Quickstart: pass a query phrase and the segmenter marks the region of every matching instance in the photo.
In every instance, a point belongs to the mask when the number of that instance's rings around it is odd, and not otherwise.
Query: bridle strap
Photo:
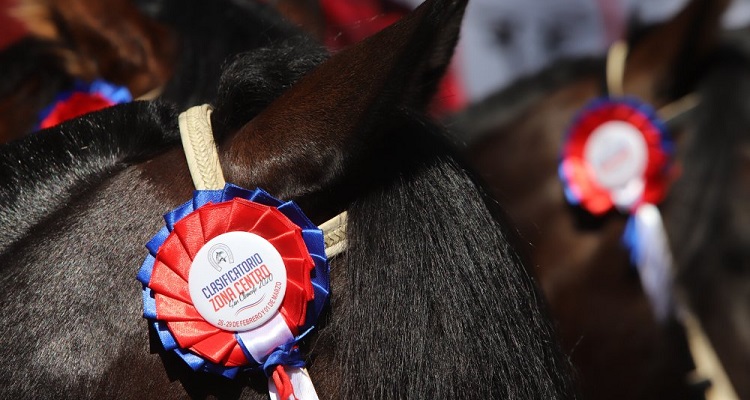
[[[624,76],[625,68],[628,52],[629,51],[627,42],[620,40],[613,43],[609,48],[606,61],[606,78],[608,95],[614,97],[619,97],[624,95]]]
[[[686,332],[686,340],[695,365],[694,375],[689,378],[695,383],[699,383],[705,379],[710,380],[710,385],[706,390],[705,396],[707,400],[740,400],[722,364],[700,322],[691,312],[683,308],[679,318]]]
[[[159,86],[141,95],[134,100],[139,101],[147,101],[154,100],[162,95],[163,92],[165,88],[164,86]]]
[[[324,238],[326,250],[326,254],[329,259],[337,255],[346,249],[346,231],[347,213],[343,211],[342,213],[322,224],[318,227],[324,232]]]
[[[212,107],[205,105],[195,106],[180,114],[178,119],[182,142],[189,169],[196,190],[220,190],[225,186],[225,182],[212,132],[211,119]]]
[[[219,190],[224,188],[225,182],[211,125],[211,117],[212,109],[210,105],[205,104],[193,107],[180,114],[178,119],[181,138],[189,169],[195,188],[199,190]],[[324,235],[327,256],[331,258],[346,250],[346,229],[347,215],[345,211],[319,226]]]

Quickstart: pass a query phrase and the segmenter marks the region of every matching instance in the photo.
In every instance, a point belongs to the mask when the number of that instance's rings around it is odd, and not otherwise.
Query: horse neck
[[[171,107],[158,103],[135,102],[113,107],[32,135],[4,146],[0,151],[0,168],[4,172],[0,177],[0,222],[4,233],[0,239],[0,253],[22,238],[35,226],[65,207],[78,196],[99,184],[107,177],[129,165],[145,159],[176,144],[178,139],[176,114]]]

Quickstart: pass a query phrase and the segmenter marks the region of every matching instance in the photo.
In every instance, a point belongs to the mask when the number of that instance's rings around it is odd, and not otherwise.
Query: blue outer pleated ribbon
[[[219,374],[232,379],[242,369],[254,370],[262,369],[269,377],[276,365],[304,367],[304,360],[296,344],[312,331],[319,316],[329,299],[330,291],[330,268],[325,250],[323,233],[302,211],[293,201],[282,202],[261,189],[252,191],[227,183],[223,190],[202,190],[194,191],[193,198],[164,215],[165,226],[145,245],[149,252],[137,274],[137,280],[143,284],[144,317],[150,320],[166,351],[174,351],[194,370]],[[283,214],[302,229],[302,236],[315,265],[311,275],[311,279],[314,292],[314,300],[308,304],[305,323],[300,329],[303,333],[295,337],[293,341],[278,347],[264,360],[254,360],[245,347],[238,335],[234,335],[248,359],[257,364],[239,368],[231,368],[212,363],[199,356],[179,347],[176,340],[167,327],[166,323],[159,321],[153,292],[147,286],[150,281],[157,252],[179,220],[206,204],[229,201],[234,198],[240,198],[276,208]]]
[[[83,93],[92,94],[97,93],[114,104],[126,103],[133,100],[132,95],[126,87],[113,84],[101,79],[97,79],[90,83],[80,80],[73,81],[73,87],[69,90],[58,93],[53,101],[39,112],[36,126],[36,130],[40,129],[41,124],[50,114],[59,102],[66,101],[75,93]]]

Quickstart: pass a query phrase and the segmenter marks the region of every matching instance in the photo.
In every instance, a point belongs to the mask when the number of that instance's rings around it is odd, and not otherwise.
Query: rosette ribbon
[[[563,184],[565,196],[570,204],[580,206],[594,215],[600,216],[616,208],[630,215],[622,241],[630,252],[631,260],[638,272],[643,289],[649,299],[657,319],[665,321],[671,310],[671,255],[666,234],[657,204],[665,197],[670,177],[669,169],[674,152],[674,146],[665,125],[652,107],[633,98],[601,98],[589,103],[575,118],[567,133],[561,156],[558,172]]]
[[[132,101],[132,96],[126,87],[118,86],[102,80],[95,80],[89,83],[76,79],[72,89],[58,94],[53,102],[42,110],[39,115],[38,129],[43,129],[57,125],[67,120],[117,104]]]
[[[625,212],[634,212],[642,203],[657,204],[665,197],[669,177],[668,168],[674,152],[674,146],[665,126],[651,106],[633,98],[601,98],[593,101],[577,114],[566,135],[561,154],[558,172],[563,184],[565,196],[570,204],[580,206],[594,215],[603,215],[615,207]],[[612,122],[625,124],[639,133],[644,143],[645,161],[643,168],[617,187],[604,184],[598,175],[587,148],[597,130]],[[617,163],[619,155],[627,158],[627,154],[617,153],[616,150],[606,156],[604,162]]]
[[[296,344],[312,330],[329,297],[329,266],[322,232],[303,213],[295,203],[281,201],[258,189],[251,191],[227,183],[223,190],[195,190],[193,199],[164,215],[165,225],[146,245],[149,252],[136,277],[143,285],[144,317],[150,321],[165,349],[177,353],[193,370],[217,373],[232,379],[241,369],[263,370],[269,378],[281,367],[304,367],[304,360]],[[263,324],[248,330],[228,329],[227,321],[210,322],[195,303],[210,298],[220,300],[224,293],[234,296],[227,301],[229,305],[236,304],[238,291],[241,298],[256,289],[261,274],[259,265],[221,258],[226,262],[218,278],[200,292],[205,298],[196,299],[191,284],[196,257],[212,239],[237,232],[256,235],[271,244],[283,260],[286,288],[279,306]],[[237,308],[237,315],[254,304]]]

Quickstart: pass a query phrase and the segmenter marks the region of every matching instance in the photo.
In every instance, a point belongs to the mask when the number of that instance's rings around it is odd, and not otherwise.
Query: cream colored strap
[[[209,105],[194,106],[179,115],[179,127],[183,146],[191,176],[197,190],[219,190],[224,188],[225,182],[213,136],[210,117],[213,110]],[[319,226],[324,234],[326,253],[329,259],[343,252],[346,248],[346,211]]]
[[[658,110],[658,114],[664,122],[668,123],[675,119],[684,115],[698,106],[700,102],[700,98],[698,94],[694,93],[690,93],[662,107]]]
[[[343,252],[346,248],[346,233],[347,213],[343,211],[342,213],[328,221],[320,225],[319,228],[323,231],[326,249],[326,254],[329,259]]]
[[[608,93],[610,97],[618,97],[624,95],[624,78],[625,68],[628,52],[628,44],[624,41],[620,40],[612,44],[609,49],[606,62],[606,76]]]
[[[699,321],[691,312],[683,309],[680,314],[680,318],[685,330],[689,348],[695,364],[695,374],[692,378],[698,381],[704,379],[710,380],[710,386],[706,390],[705,396],[706,400],[740,400],[733,386],[724,369],[720,360]]]
[[[160,97],[163,92],[164,88],[164,86],[160,86],[153,89],[143,94],[135,99],[137,101],[148,101],[153,100],[159,97]]]
[[[195,106],[180,114],[178,119],[182,142],[188,165],[195,187],[199,190],[219,190],[224,188],[225,182],[219,160],[217,149],[213,137],[210,117],[213,110],[209,105],[205,104],[200,106]]]

